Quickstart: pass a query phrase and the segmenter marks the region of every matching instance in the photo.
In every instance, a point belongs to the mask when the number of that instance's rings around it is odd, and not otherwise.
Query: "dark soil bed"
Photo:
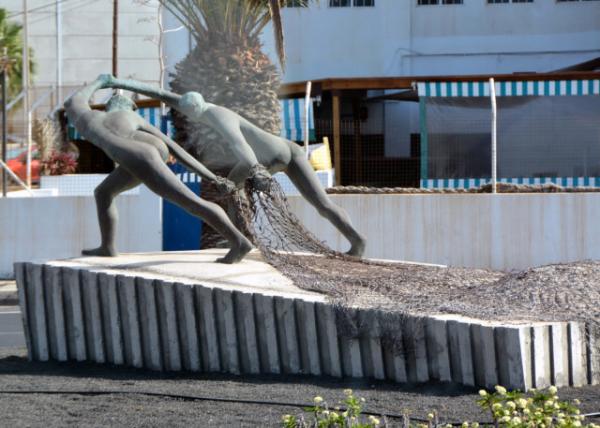
[[[318,395],[333,403],[344,397],[344,388],[352,388],[358,396],[366,398],[366,409],[375,412],[399,413],[408,412],[414,417],[425,417],[431,410],[437,410],[443,421],[486,420],[487,416],[474,402],[478,397],[476,390],[450,385],[401,386],[387,383],[359,382],[348,380],[274,376],[257,378],[247,376],[170,374],[88,364],[33,363],[27,361],[24,349],[2,349],[0,353],[0,391],[38,391],[42,390],[79,391],[131,391],[133,394],[83,395],[70,393],[59,395],[37,394],[0,394],[1,426],[14,427],[104,427],[213,426],[230,427],[279,426],[283,414],[300,414],[300,409],[293,407],[208,401],[187,401],[164,397],[151,397],[134,392],[149,392],[219,398],[273,401],[291,403],[310,403],[314,396]],[[592,387],[560,389],[559,394],[563,399],[580,399],[582,412],[600,411],[600,387]],[[389,426],[400,426],[398,419],[389,419]]]

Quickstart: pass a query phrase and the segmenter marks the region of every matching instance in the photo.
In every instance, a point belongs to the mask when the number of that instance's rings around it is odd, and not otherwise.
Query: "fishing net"
[[[290,208],[286,196],[275,180],[270,180],[269,189],[258,190],[251,179],[247,181],[244,193],[232,196],[245,232],[261,252],[265,260],[293,281],[300,288],[326,294],[336,308],[338,327],[349,336],[360,335],[360,327],[349,314],[356,308],[380,309],[390,320],[390,332],[383,328],[382,335],[392,335],[399,318],[406,314],[417,315],[448,313],[483,319],[500,321],[521,320],[544,321],[581,321],[600,328],[600,262],[586,262],[552,265],[529,269],[522,272],[510,273],[481,269],[377,261],[361,259],[333,250],[306,228]]]

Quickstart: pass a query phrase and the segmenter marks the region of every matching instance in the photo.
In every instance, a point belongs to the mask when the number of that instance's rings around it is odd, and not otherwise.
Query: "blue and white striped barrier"
[[[600,95],[600,79],[585,80],[556,80],[534,81],[501,81],[495,82],[496,95],[501,97],[506,96],[571,96]],[[417,84],[419,97],[489,97],[490,93],[489,82],[479,81],[477,82],[471,81],[469,82],[418,82]]]
[[[280,100],[281,106],[281,122],[282,124],[280,136],[293,141],[304,141],[306,122],[308,120],[309,130],[309,141],[315,141],[315,131],[313,107],[312,99],[309,105],[309,114],[308,119],[305,116],[305,100],[300,98],[290,99]]]
[[[503,178],[496,180],[499,183],[533,185],[554,184],[567,188],[580,187],[589,187],[591,188],[600,187],[600,177],[520,177],[516,178]],[[477,188],[491,182],[490,178],[442,178],[438,179],[422,179],[419,187],[429,189],[466,189]]]

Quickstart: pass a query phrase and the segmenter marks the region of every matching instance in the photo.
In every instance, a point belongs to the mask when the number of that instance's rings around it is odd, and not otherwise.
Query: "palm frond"
[[[282,66],[285,66],[284,34],[281,13],[281,8],[291,4],[292,0],[159,0],[164,7],[170,12],[187,28],[198,43],[212,43],[221,39],[229,42],[243,45],[252,44],[257,41],[262,31],[268,23],[272,21],[275,41],[276,51]],[[299,3],[304,6],[308,4],[310,0],[300,0]]]

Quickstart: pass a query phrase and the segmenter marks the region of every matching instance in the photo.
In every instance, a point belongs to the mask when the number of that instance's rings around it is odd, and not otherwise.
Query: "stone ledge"
[[[453,382],[465,385],[490,388],[498,384],[522,391],[534,387],[600,384],[600,335],[584,325],[576,323],[494,323],[454,316],[435,315],[424,317],[332,306],[319,294],[294,290],[292,285],[263,287],[260,294],[247,284],[209,283],[169,279],[162,274],[119,269],[87,265],[80,261],[16,264],[15,269],[29,355],[32,360],[85,361],[123,365],[154,370],[286,374],[384,379],[396,382]],[[250,269],[243,262],[230,269]],[[204,270],[208,265],[198,263]]]
[[[18,305],[18,298],[17,289],[15,281],[6,281],[2,280],[4,281],[0,281],[0,306],[11,306]]]

